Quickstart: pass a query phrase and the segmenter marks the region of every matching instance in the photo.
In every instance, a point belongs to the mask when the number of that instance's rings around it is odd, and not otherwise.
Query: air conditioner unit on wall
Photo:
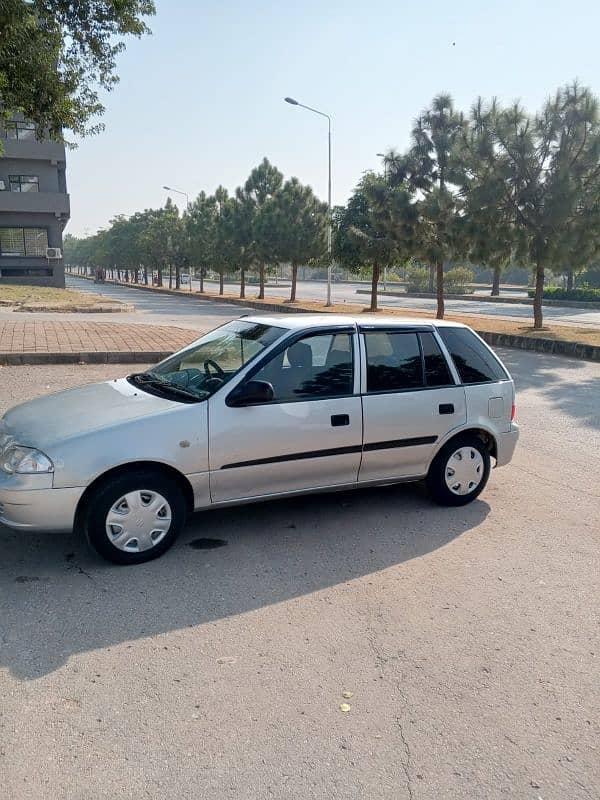
[[[62,259],[62,253],[60,248],[52,247],[46,247],[46,257],[48,260],[55,259]]]

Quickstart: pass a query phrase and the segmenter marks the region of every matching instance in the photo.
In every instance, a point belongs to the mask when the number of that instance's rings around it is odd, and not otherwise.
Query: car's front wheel
[[[489,477],[491,462],[489,450],[477,436],[467,435],[455,438],[442,447],[431,464],[427,479],[427,486],[434,500],[442,505],[455,506],[465,505],[475,499],[484,489]]]
[[[162,555],[173,543],[185,524],[186,506],[183,492],[177,481],[170,477],[151,470],[135,471],[132,475],[123,474],[108,478],[97,486],[87,500],[82,522],[86,536],[93,548],[105,559],[120,564],[136,564],[148,561]]]

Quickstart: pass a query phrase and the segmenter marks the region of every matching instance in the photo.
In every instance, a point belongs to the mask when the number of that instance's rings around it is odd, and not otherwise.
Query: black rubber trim
[[[358,445],[294,453],[226,464],[219,468],[223,470],[250,466],[254,466],[323,457],[371,451],[424,445],[436,442],[438,436],[427,436],[370,443],[363,445]]]
[[[252,466],[314,458],[354,453],[360,453],[362,450],[362,445],[354,445],[320,450],[295,453],[233,463],[223,465],[220,469],[229,469],[241,467]]]
[[[421,437],[416,437],[397,440],[391,440],[379,442],[367,443],[362,447],[365,452],[387,449],[401,448],[435,443],[438,437],[436,436],[425,436]]]

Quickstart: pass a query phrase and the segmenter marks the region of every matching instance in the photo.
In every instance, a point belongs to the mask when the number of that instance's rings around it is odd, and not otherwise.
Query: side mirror
[[[230,407],[243,407],[258,404],[268,403],[274,399],[274,391],[272,385],[265,381],[255,381],[251,380],[236,387],[229,395],[226,400],[226,405]]]

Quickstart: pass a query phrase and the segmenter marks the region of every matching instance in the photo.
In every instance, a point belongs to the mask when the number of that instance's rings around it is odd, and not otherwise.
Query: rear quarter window
[[[445,344],[452,358],[463,384],[494,382],[505,380],[509,377],[497,359],[472,331],[466,328],[453,328],[439,327],[438,332]]]

